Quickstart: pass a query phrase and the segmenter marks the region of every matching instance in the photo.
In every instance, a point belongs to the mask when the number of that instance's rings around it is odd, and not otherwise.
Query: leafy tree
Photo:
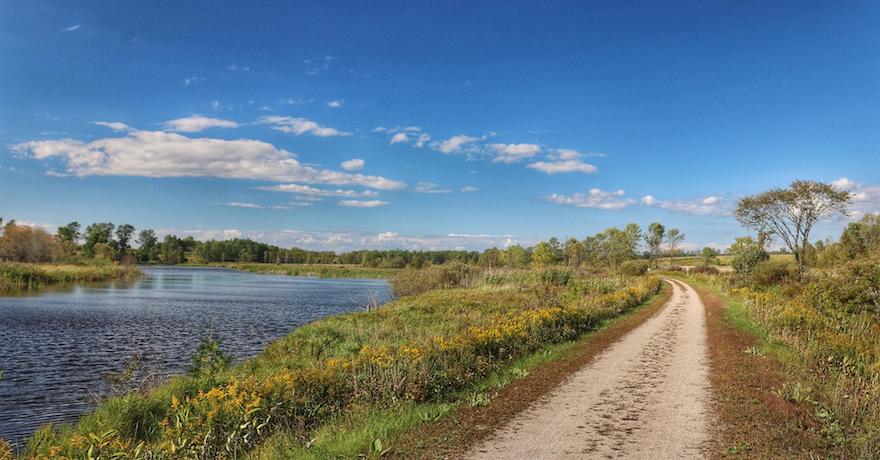
[[[135,230],[134,226],[127,224],[121,224],[116,229],[116,245],[119,260],[122,260],[127,254],[129,248],[130,250],[130,242]]]
[[[719,253],[716,249],[709,247],[704,247],[701,252],[701,257],[703,264],[703,266],[707,267],[713,263],[717,262],[717,257]]]
[[[581,242],[574,238],[570,238],[564,243],[563,250],[566,264],[571,267],[578,267],[583,263],[584,257],[584,247]]]
[[[137,257],[140,262],[148,262],[156,260],[158,248],[158,240],[154,230],[150,229],[144,229],[139,232],[137,240],[139,247],[137,253]]]
[[[656,264],[656,258],[660,256],[660,252],[665,235],[665,228],[660,222],[653,222],[648,226],[648,231],[644,236],[645,242],[653,265]]]
[[[798,273],[802,274],[805,268],[805,255],[810,233],[815,223],[822,219],[838,214],[846,215],[846,208],[851,198],[849,192],[836,190],[830,185],[812,181],[795,181],[786,189],[774,189],[755,195],[741,198],[733,215],[745,227],[772,234],[780,238],[795,257]]]
[[[78,222],[74,221],[67,224],[57,229],[57,236],[60,242],[70,242],[75,243],[79,240],[80,236],[80,232],[81,226]]]
[[[553,246],[548,242],[540,242],[532,249],[531,260],[533,266],[540,267],[544,267],[554,264],[555,259]]]
[[[673,256],[677,254],[678,250],[678,246],[682,243],[686,235],[682,233],[677,229],[673,228],[666,231],[666,241],[667,249],[669,257],[670,266],[673,266]]]
[[[0,259],[18,262],[49,262],[54,260],[56,249],[56,241],[54,237],[42,229],[21,225],[17,225],[11,220],[11,226],[8,222],[0,239]]]
[[[764,249],[766,238],[765,234],[760,234],[757,241],[750,237],[746,237],[736,238],[735,242],[729,247],[729,253],[733,256],[732,263],[734,269],[737,273],[744,274],[750,274],[760,263],[770,259],[769,255]]]
[[[115,227],[112,223],[93,223],[86,228],[85,235],[85,241],[83,247],[83,251],[87,257],[95,257],[95,245],[100,244],[111,244],[112,240],[113,231]]]
[[[531,257],[526,249],[519,245],[512,245],[505,250],[505,265],[512,268],[523,268],[528,267],[531,262]]]

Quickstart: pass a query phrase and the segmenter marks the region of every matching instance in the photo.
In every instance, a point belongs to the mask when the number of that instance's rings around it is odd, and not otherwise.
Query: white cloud
[[[374,191],[360,191],[344,189],[338,189],[332,190],[324,189],[298,184],[280,184],[273,186],[257,187],[257,189],[271,191],[284,192],[317,197],[377,197],[378,193]]]
[[[406,133],[400,132],[401,133],[396,133],[389,141],[391,145],[398,143],[405,143],[409,141],[409,139]]]
[[[200,115],[192,115],[192,116],[166,121],[164,124],[165,129],[173,131],[184,132],[199,132],[211,128],[235,128],[240,125],[233,121],[207,117]]]
[[[326,103],[327,107],[332,108],[340,108],[344,105],[344,101],[340,100],[336,99],[338,100],[333,100],[329,101]]]
[[[283,132],[297,135],[308,134],[320,137],[347,136],[351,134],[337,129],[323,126],[313,121],[303,118],[297,118],[286,116],[264,116],[259,119],[257,123],[271,125],[273,129]]]
[[[95,121],[94,124],[97,125],[109,128],[114,131],[119,132],[124,132],[130,130],[129,126],[123,123],[119,122],[111,122]]]
[[[226,66],[226,69],[230,71],[242,71],[246,72],[251,70],[250,66],[246,66],[235,64],[231,64]]]
[[[862,184],[851,180],[845,177],[841,177],[830,184],[839,190],[850,192],[851,201],[849,207],[849,218],[852,220],[860,220],[865,214],[872,213],[880,213],[880,185],[870,186],[866,186]]]
[[[582,159],[584,155],[574,150],[568,149],[558,149],[555,153],[550,156],[550,161],[540,161],[531,163],[526,167],[550,174],[578,172],[588,174],[596,173],[598,170],[594,165],[583,162]]]
[[[675,212],[697,215],[708,216],[723,216],[730,215],[732,203],[717,196],[709,196],[692,200],[659,200],[651,195],[647,195],[641,199],[642,203],[648,206],[655,206]]]
[[[634,203],[634,199],[624,197],[625,194],[623,190],[611,191],[603,191],[597,188],[593,188],[587,193],[576,193],[571,195],[555,194],[546,197],[546,200],[553,203],[563,205],[568,205],[583,208],[610,209],[619,209],[624,208]]]
[[[396,127],[392,128],[378,127],[372,130],[373,132],[390,134],[389,144],[408,144],[418,148],[424,147],[431,138],[431,136],[423,131],[420,127],[412,126],[407,127]]]
[[[531,157],[537,154],[541,151],[541,147],[536,144],[506,144],[496,143],[490,145],[490,148],[496,152],[496,156],[492,162],[513,163]]]
[[[443,193],[449,193],[452,191],[442,187],[435,183],[431,182],[418,182],[414,188],[414,191],[418,193],[428,193],[432,194]]]
[[[72,32],[77,30],[80,29],[81,25],[77,25],[79,24],[67,27],[66,27],[60,30],[60,32]]]
[[[471,186],[465,186],[461,188],[460,191],[466,193],[475,192],[479,190],[477,187]]]
[[[347,171],[358,171],[364,168],[365,164],[365,161],[361,159],[350,159],[352,160],[343,161],[340,165],[341,168]]]
[[[72,139],[28,141],[11,146],[15,151],[40,160],[58,158],[64,162],[68,173],[79,176],[210,177],[340,185],[355,185],[384,190],[398,190],[405,187],[406,183],[378,176],[370,176],[316,168],[301,164],[292,153],[262,141],[245,139],[229,140],[210,138],[191,138],[180,134],[158,131],[143,131],[129,128],[125,136],[99,139],[88,142]]]
[[[384,206],[390,204],[389,202],[376,200],[342,200],[338,202],[339,206],[349,207],[353,207],[370,208]]]
[[[184,81],[185,86],[190,86],[195,84],[200,83],[205,81],[205,78],[196,76],[192,76],[194,77],[185,78]]]
[[[521,238],[508,235],[492,235],[457,233],[438,235],[402,235],[395,231],[369,232],[318,232],[289,229],[281,230],[259,230],[247,231],[235,229],[193,229],[189,230],[157,229],[157,234],[161,238],[168,234],[193,236],[197,240],[246,238],[283,247],[297,247],[315,250],[349,251],[363,249],[393,249],[434,250],[456,248],[467,250],[481,250],[491,247],[508,247],[515,244],[529,246],[537,242],[538,238]]]
[[[443,141],[432,144],[433,149],[445,154],[448,154],[460,152],[465,145],[478,141],[483,140],[484,138],[462,135],[455,135]]]
[[[214,204],[232,207],[247,208],[260,209],[264,208],[264,206],[252,203],[231,201],[231,202],[216,203]]]
[[[211,106],[212,110],[217,111],[221,109],[222,107],[221,103],[219,101],[215,100],[214,99],[211,103]]]

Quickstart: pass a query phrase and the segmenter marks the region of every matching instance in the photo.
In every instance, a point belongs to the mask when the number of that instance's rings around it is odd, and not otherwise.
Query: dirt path
[[[704,307],[698,295],[690,286],[675,280],[666,280],[673,285],[673,293],[663,310],[629,333],[564,383],[470,451],[466,457],[478,459],[626,458],[700,458],[708,438],[709,398],[708,367]]]

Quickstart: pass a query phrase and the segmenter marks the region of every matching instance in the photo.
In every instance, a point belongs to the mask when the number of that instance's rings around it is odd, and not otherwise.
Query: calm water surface
[[[4,370],[0,384],[0,436],[19,444],[41,424],[72,421],[93,407],[90,394],[107,392],[104,374],[121,370],[126,360],[137,354],[150,370],[166,375],[184,372],[201,337],[209,331],[222,340],[224,349],[237,360],[256,355],[272,340],[281,337],[302,324],[330,315],[357,310],[375,293],[383,302],[389,295],[387,282],[380,280],[322,279],[251,274],[222,269],[161,267],[143,268],[146,276],[138,281],[66,287],[19,297],[0,297],[0,369]]]

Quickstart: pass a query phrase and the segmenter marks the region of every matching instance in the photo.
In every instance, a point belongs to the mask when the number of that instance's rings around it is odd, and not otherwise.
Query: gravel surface
[[[593,361],[505,426],[474,447],[466,457],[477,459],[634,458],[702,458],[708,439],[710,393],[704,307],[697,293],[687,284],[674,280],[666,280],[673,285],[673,293],[663,310],[619,340]]]

